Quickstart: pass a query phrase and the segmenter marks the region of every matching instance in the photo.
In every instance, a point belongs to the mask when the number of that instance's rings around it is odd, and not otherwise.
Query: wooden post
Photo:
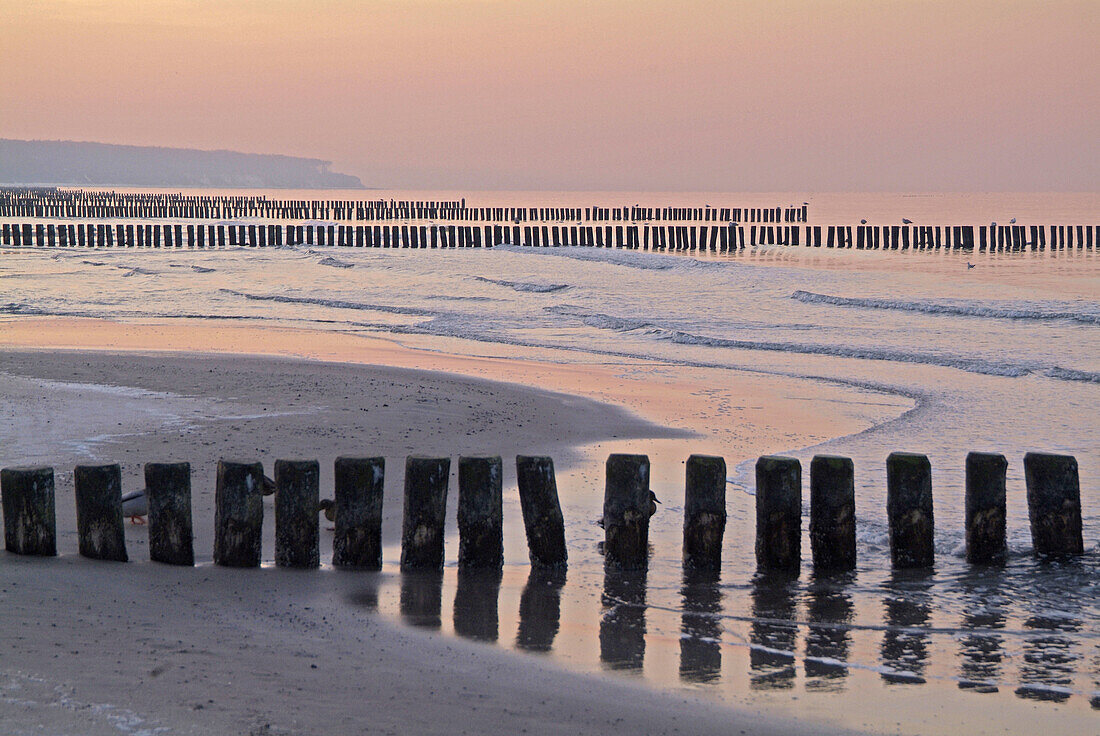
[[[966,557],[969,562],[979,564],[1004,563],[1006,550],[1006,478],[1007,462],[1004,455],[972,452],[966,458],[965,517]]]
[[[721,565],[721,554],[726,518],[725,496],[726,484],[726,466],[723,457],[698,455],[693,454],[687,459],[683,539],[683,566],[690,569],[718,569]]]
[[[53,469],[49,467],[25,467],[21,468],[6,468],[0,471],[0,496],[2,503],[6,550],[15,554],[43,556],[56,556],[55,490]]]
[[[422,569],[442,569],[444,557],[444,532],[446,501],[450,467],[450,459],[409,456],[406,460],[401,569],[408,571]]]
[[[125,546],[121,495],[121,477],[120,466],[116,464],[76,466],[74,474],[75,493],[80,555],[94,559],[126,562],[128,559]]]
[[[758,568],[766,572],[783,572],[797,574],[800,566],[801,542],[801,468],[798,459],[776,456],[761,456],[756,463],[756,534],[755,549]]]
[[[837,456],[817,455],[812,460],[810,469],[811,499],[810,538],[814,570],[837,571],[854,569],[856,565],[856,533],[854,479],[854,465],[850,458]]]
[[[645,455],[611,454],[606,463],[606,478],[603,514],[605,533],[605,561],[609,566],[627,569],[645,568],[648,561],[648,532],[652,498],[649,485],[649,459]]]
[[[889,537],[894,567],[905,568],[931,567],[934,563],[934,525],[930,463],[927,456],[920,454],[897,452],[887,458]]]
[[[319,567],[319,463],[315,460],[277,460],[275,464],[275,562],[278,567],[313,568]]]
[[[215,505],[215,529],[214,564],[232,567],[258,567],[261,560],[263,509],[262,494],[264,475],[261,463],[220,460],[217,466]]]
[[[516,456],[518,488],[525,527],[530,560],[532,567],[564,567],[568,561],[564,530],[564,521],[557,493],[553,462],[550,457]]]
[[[459,491],[457,516],[459,533],[459,568],[499,569],[503,566],[502,493],[502,462],[500,456],[484,457],[473,457],[465,456],[459,458]]]
[[[382,565],[381,527],[385,461],[383,457],[364,458],[338,457],[335,462],[335,531],[332,563],[334,567],[380,570]]]
[[[1024,463],[1031,532],[1035,554],[1050,557],[1059,557],[1084,553],[1078,464],[1074,456],[1042,453],[1026,453]]]
[[[175,565],[193,566],[194,562],[191,496],[191,474],[189,462],[176,463],[151,463],[144,465],[145,489],[148,507],[150,555],[152,561]]]

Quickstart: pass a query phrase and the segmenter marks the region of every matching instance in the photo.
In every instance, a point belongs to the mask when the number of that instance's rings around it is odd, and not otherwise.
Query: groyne
[[[248,568],[261,565],[265,491],[275,493],[275,562],[279,567],[319,567],[319,469],[316,460],[277,460],[274,481],[267,481],[261,462],[221,460],[217,468],[213,562],[217,565]],[[1076,458],[1066,455],[1028,452],[1023,461],[1034,555],[1059,560],[1084,553],[1080,484]],[[802,470],[798,459],[764,455],[756,463],[756,563],[761,573],[798,576],[802,563]],[[381,507],[385,474],[385,458],[340,458],[335,463],[333,567],[378,570],[381,566]],[[617,570],[644,570],[650,561],[649,520],[657,508],[650,487],[650,465],[647,455],[612,454],[606,464],[603,514],[605,566]],[[924,454],[892,453],[887,460],[888,490],[886,511],[893,568],[929,568],[935,565],[933,500],[930,462]],[[852,464],[849,458],[817,456],[810,465],[810,532],[813,568],[817,574],[849,571],[856,567],[856,522]],[[466,570],[500,569],[504,561],[501,457],[459,457],[458,462],[458,507],[459,567]],[[406,458],[400,564],[404,572],[443,568],[450,458],[413,456]],[[55,485],[52,467],[3,468],[0,479],[6,550],[18,555],[56,556]],[[693,454],[686,463],[682,558],[685,569],[717,571],[721,564],[726,516],[724,459]],[[994,453],[969,453],[966,465],[965,500],[966,558],[974,565],[1002,564],[1006,556],[1006,458]],[[119,465],[77,465],[74,474],[79,553],[88,558],[125,562],[124,506]],[[190,465],[151,463],[145,467],[147,510],[151,560],[174,565],[193,565]],[[564,524],[550,457],[516,457],[519,490],[532,568],[564,568],[567,564]]]
[[[510,246],[537,247],[583,246],[660,252],[725,253],[763,245],[865,250],[943,250],[977,252],[1021,252],[1079,250],[1094,251],[1100,246],[1100,225],[962,225],[848,226],[748,225],[733,223],[718,225],[520,225],[498,224],[468,225],[434,224],[344,225],[231,224],[84,222],[5,222],[0,225],[0,244],[4,247],[113,248],[255,248],[312,245],[357,248],[409,248],[414,249]]]

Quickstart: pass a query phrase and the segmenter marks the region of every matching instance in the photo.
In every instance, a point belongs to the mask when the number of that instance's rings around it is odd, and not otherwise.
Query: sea
[[[132,321],[189,318],[382,336],[417,346],[466,355],[553,356],[560,362],[630,364],[632,372],[678,372],[715,384],[744,372],[793,378],[807,391],[826,386],[851,387],[873,402],[887,396],[901,408],[862,432],[772,450],[801,460],[805,479],[814,454],[849,455],[856,467],[859,565],[851,575],[814,576],[807,565],[796,579],[777,580],[755,574],[751,539],[754,510],[753,457],[727,457],[727,542],[720,576],[685,576],[681,570],[682,468],[654,474],[654,489],[664,502],[651,525],[652,562],[645,576],[606,576],[596,549],[602,487],[563,496],[571,561],[567,575],[530,573],[521,531],[508,536],[504,576],[487,582],[460,578],[451,562],[440,579],[398,581],[369,605],[398,620],[540,656],[581,671],[612,672],[663,688],[686,689],[727,702],[762,703],[790,712],[858,724],[879,723],[881,697],[892,698],[897,712],[918,711],[930,696],[999,724],[1021,713],[1097,715],[1100,695],[1100,252],[1080,250],[1030,252],[866,251],[764,245],[729,254],[669,253],[578,247],[417,250],[301,247],[215,250],[5,249],[0,258],[0,320],[50,315]],[[469,206],[808,206],[809,224],[1006,224],[1096,224],[1100,219],[1100,194],[961,194],[546,192],[241,191],[190,190],[186,193],[262,194],[277,199],[466,200]],[[1023,455],[1030,451],[1069,453],[1079,462],[1086,553],[1068,561],[1037,561],[1032,553],[1023,477]],[[933,467],[936,565],[929,571],[891,571],[885,511],[885,458],[894,450],[926,453]],[[975,567],[964,560],[963,505],[964,464],[968,451],[999,452],[1008,459],[1008,560],[1003,567]],[[599,451],[573,477],[595,478],[603,472]],[[519,519],[513,486],[506,511]]]

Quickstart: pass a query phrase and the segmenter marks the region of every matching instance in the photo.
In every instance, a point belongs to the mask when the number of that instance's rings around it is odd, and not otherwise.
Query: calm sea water
[[[894,421],[813,447],[775,447],[808,463],[814,453],[848,454],[856,461],[860,569],[845,578],[770,581],[752,575],[752,458],[730,458],[728,558],[718,579],[682,579],[678,563],[682,488],[655,473],[655,489],[668,503],[653,521],[654,562],[647,577],[605,576],[593,550],[600,532],[586,521],[600,514],[598,493],[564,497],[573,564],[567,578],[528,577],[526,564],[508,564],[502,580],[463,579],[449,568],[441,578],[409,579],[370,604],[415,623],[533,651],[547,651],[578,667],[639,673],[656,684],[695,687],[735,700],[745,694],[787,703],[793,694],[865,692],[867,687],[919,693],[937,685],[955,697],[1050,701],[1050,708],[1085,709],[1100,695],[1100,304],[1100,253],[1076,252],[1004,254],[763,248],[729,256],[698,256],[590,249],[498,249],[417,252],[300,247],[210,252],[4,251],[0,260],[0,316],[63,315],[135,320],[187,316],[409,337],[466,352],[562,349],[578,361],[635,359],[659,369],[745,370],[801,377],[811,386],[839,382],[868,391],[909,396],[915,408]],[[826,224],[883,223],[974,224],[1001,223],[1090,224],[1100,220],[1099,195],[886,195],[363,192],[267,192],[271,198],[451,199],[465,196],[470,205],[576,206],[659,205],[766,206],[809,204],[811,222]],[[1072,453],[1080,463],[1087,554],[1074,562],[1040,565],[1031,559],[1021,460],[1029,449]],[[892,450],[924,451],[933,463],[938,561],[932,573],[889,572],[885,508],[885,457]],[[963,462],[968,450],[1000,451],[1008,457],[1010,562],[1002,569],[975,569],[962,560]],[[508,539],[508,559],[526,562],[522,537]],[[602,474],[596,456],[577,476]],[[863,698],[850,699],[855,712],[869,707]]]

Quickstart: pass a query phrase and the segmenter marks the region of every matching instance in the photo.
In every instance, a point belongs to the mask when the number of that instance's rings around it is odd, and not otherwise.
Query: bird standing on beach
[[[652,517],[657,511],[657,505],[661,503],[652,490],[649,490],[649,503],[646,509],[648,517]],[[605,528],[605,523],[603,515],[596,520],[596,524],[601,528]]]
[[[331,499],[322,499],[319,503],[319,513],[322,513],[327,521],[334,523],[335,521],[335,501]],[[328,529],[331,530],[335,530],[334,526]]]
[[[144,525],[146,522],[145,518],[148,513],[148,502],[145,488],[141,490],[123,494],[121,499],[122,505],[123,515],[130,519],[131,524],[139,524]]]
[[[903,225],[904,224],[912,224],[912,222],[910,219],[906,218],[902,218]]]

